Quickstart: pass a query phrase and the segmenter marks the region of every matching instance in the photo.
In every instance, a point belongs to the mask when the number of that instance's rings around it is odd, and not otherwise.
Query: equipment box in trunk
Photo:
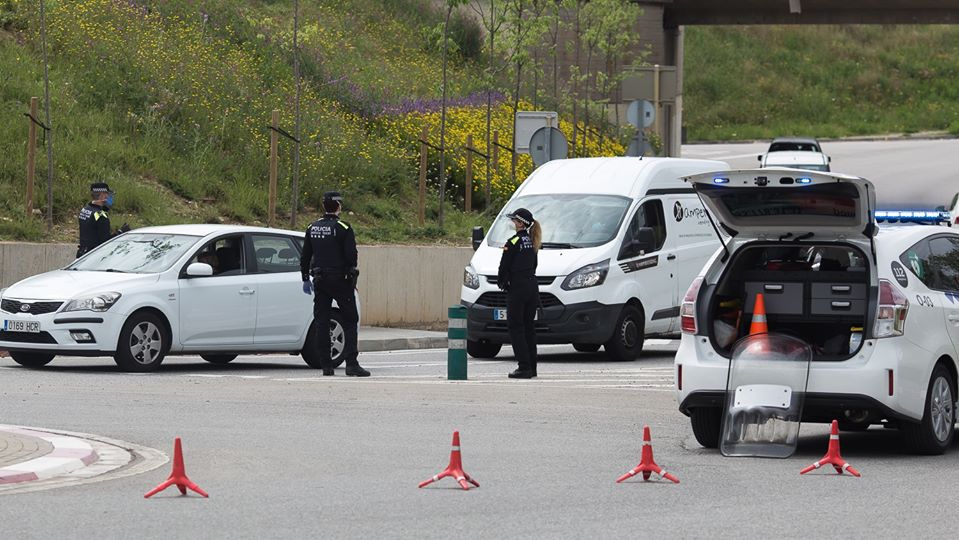
[[[745,288],[746,296],[745,313],[753,313],[757,293],[763,293],[766,314],[799,315],[803,313],[804,284],[793,282],[771,281],[767,282],[745,282]]]

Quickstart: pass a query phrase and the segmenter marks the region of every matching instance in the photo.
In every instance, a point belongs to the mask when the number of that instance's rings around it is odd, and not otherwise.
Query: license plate
[[[497,321],[503,321],[507,320],[507,309],[493,309],[493,319]],[[538,320],[539,316],[539,309],[537,309],[534,315],[534,320]]]
[[[41,331],[39,322],[34,321],[4,320],[4,324],[3,327],[4,331],[17,332],[38,333]]]

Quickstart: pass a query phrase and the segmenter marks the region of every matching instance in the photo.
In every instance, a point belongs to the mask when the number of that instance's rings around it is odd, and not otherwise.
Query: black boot
[[[536,373],[530,370],[525,370],[519,368],[508,374],[508,378],[519,379],[530,379],[536,377]]]
[[[358,364],[352,365],[348,365],[346,368],[346,376],[364,377],[368,377],[372,374],[363,368]]]
[[[332,368],[328,369],[324,368],[322,371],[322,375],[325,376],[334,376],[335,374],[334,370]]]

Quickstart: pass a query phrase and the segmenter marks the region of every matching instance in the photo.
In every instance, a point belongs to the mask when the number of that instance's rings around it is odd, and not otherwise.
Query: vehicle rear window
[[[742,189],[720,186],[703,185],[697,188],[700,194],[713,200],[730,216],[748,221],[751,218],[787,217],[789,221],[810,221],[803,218],[814,218],[819,225],[830,224],[851,226],[858,223],[859,193],[853,184],[836,183],[838,184],[816,184],[807,186],[786,188],[774,187],[759,189]]]

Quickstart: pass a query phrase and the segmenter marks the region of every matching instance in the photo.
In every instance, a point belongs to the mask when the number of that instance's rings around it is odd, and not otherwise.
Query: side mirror
[[[189,265],[186,270],[186,275],[189,277],[207,277],[213,275],[213,269],[211,265],[204,263],[197,262]]]
[[[758,155],[757,158],[758,161],[761,162],[762,162],[763,157],[762,155]]]
[[[827,156],[827,159],[830,164],[831,162],[831,156]]]
[[[475,226],[472,230],[472,246],[474,251],[478,250],[485,236],[483,227],[479,226]]]

